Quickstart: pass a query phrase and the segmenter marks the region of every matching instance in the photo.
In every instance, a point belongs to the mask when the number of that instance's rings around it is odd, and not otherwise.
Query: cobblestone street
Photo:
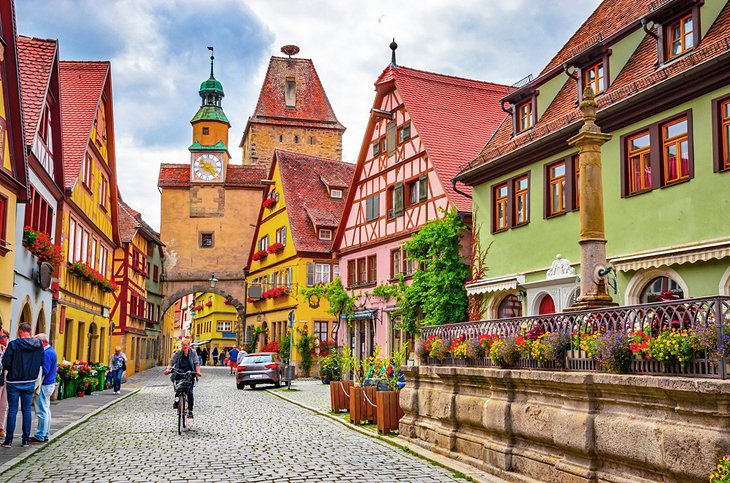
[[[59,438],[21,464],[0,475],[0,481],[194,481],[278,482],[299,481],[439,482],[456,480],[450,472],[383,442],[356,433],[337,423],[278,398],[263,390],[238,391],[231,376],[222,368],[204,368],[204,377],[196,390],[195,418],[181,437],[177,434],[175,414],[173,410],[171,385],[160,369],[151,369],[159,375],[146,378],[146,385],[140,392],[115,405]]]

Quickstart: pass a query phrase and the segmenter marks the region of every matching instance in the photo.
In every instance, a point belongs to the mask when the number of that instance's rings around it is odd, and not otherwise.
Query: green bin
[[[64,399],[64,380],[62,377],[59,382],[57,384],[58,387],[57,396],[56,400],[60,400]]]
[[[106,377],[106,371],[101,370],[97,370],[96,378],[97,382],[94,388],[94,391],[103,391]]]
[[[76,397],[76,381],[73,379],[66,379],[64,385],[64,398]]]

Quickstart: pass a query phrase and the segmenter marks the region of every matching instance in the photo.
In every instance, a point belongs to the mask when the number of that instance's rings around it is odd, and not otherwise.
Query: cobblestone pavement
[[[314,380],[306,380],[297,380],[293,381],[292,386],[293,391],[289,391],[285,388],[277,389],[273,389],[274,392],[280,393],[286,397],[299,403],[304,404],[314,409],[325,412],[331,411],[330,392],[330,385],[322,384],[320,379]]]
[[[19,465],[0,475],[0,481],[22,482],[61,481],[175,481],[296,482],[311,481],[334,482],[389,482],[393,481],[424,482],[455,481],[453,474],[381,441],[366,437],[326,418],[282,400],[263,390],[238,391],[231,376],[222,368],[203,368],[204,376],[196,390],[195,418],[181,437],[177,434],[170,381],[157,368],[146,371],[157,377],[148,377],[141,392],[120,402],[54,441]]]

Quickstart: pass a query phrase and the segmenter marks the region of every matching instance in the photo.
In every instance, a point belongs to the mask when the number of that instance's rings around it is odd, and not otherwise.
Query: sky
[[[17,31],[22,35],[58,39],[61,60],[111,60],[118,178],[122,198],[153,226],[159,229],[160,201],[157,180],[160,163],[188,163],[192,132],[189,122],[201,104],[197,89],[209,75],[209,46],[215,46],[215,75],[224,87],[223,108],[231,123],[229,147],[233,163],[240,163],[242,154],[238,147],[247,118],[253,113],[270,55],[281,55],[280,46],[294,43],[302,49],[298,56],[312,59],[338,119],[348,128],[343,137],[343,160],[355,163],[374,96],[374,81],[391,60],[389,45],[393,36],[398,44],[397,63],[404,66],[485,81],[512,84],[530,74],[537,75],[598,4],[600,0],[371,0],[363,1],[341,0],[219,0],[206,2],[186,0],[16,0]]]

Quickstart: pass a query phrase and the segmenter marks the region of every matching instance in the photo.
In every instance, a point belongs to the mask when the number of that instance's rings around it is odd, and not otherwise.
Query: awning
[[[609,259],[609,263],[618,271],[624,272],[652,268],[705,261],[730,257],[730,240],[709,242],[702,242],[695,244],[665,248],[658,250],[639,253],[633,255],[617,257]]]
[[[210,338],[209,340],[197,341],[191,343],[191,346],[196,347],[200,346],[205,345],[211,342]]]
[[[377,311],[377,310],[372,309],[374,310],[364,310],[356,311],[351,317],[351,319],[363,319],[374,318],[375,315]],[[346,320],[348,318],[344,315],[340,317],[342,320]]]
[[[523,284],[525,280],[524,275],[513,274],[506,276],[480,280],[476,282],[466,285],[466,290],[468,295],[473,295],[513,290],[517,288],[517,286]]]

